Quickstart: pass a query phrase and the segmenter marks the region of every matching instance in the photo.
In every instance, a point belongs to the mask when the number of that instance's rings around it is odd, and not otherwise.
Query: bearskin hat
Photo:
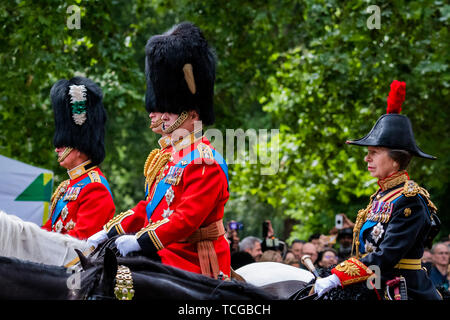
[[[105,159],[105,148],[104,141],[105,131],[104,127],[106,122],[107,116],[102,102],[103,96],[100,87],[91,80],[83,77],[75,77],[69,80],[62,79],[56,82],[51,89],[50,93],[51,101],[54,113],[55,127],[55,132],[53,140],[54,147],[72,147],[86,154],[95,166],[99,164]]]
[[[215,54],[209,46],[200,29],[190,22],[183,22],[173,27],[161,35],[152,36],[148,41],[145,48],[145,67],[147,86],[145,103],[147,112],[155,111],[179,114],[185,111],[196,110],[199,114],[200,120],[206,125],[214,124],[214,117],[213,102],[216,60]]]

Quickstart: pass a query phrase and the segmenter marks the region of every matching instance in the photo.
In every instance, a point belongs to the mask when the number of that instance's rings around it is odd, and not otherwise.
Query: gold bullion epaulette
[[[413,197],[419,194],[423,197],[427,204],[427,205],[431,211],[435,213],[438,209],[437,208],[432,201],[431,201],[429,192],[424,188],[419,186],[418,184],[411,180],[408,180],[405,184],[402,193],[404,195],[407,197]]]
[[[420,186],[412,180],[409,180],[405,182],[402,192],[402,194],[406,196],[407,197],[412,197],[417,195],[420,191]]]

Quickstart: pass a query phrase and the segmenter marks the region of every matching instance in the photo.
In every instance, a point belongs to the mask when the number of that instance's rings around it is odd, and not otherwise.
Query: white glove
[[[338,277],[334,274],[331,275],[325,278],[321,278],[317,280],[316,281],[314,287],[315,293],[317,293],[319,298],[320,297],[328,291],[341,285],[341,283]]]
[[[123,235],[116,239],[115,243],[117,248],[122,256],[126,256],[128,253],[141,250],[141,248],[138,242],[137,243],[137,238],[133,235]]]
[[[96,233],[87,239],[88,245],[92,246],[95,248],[101,243],[107,240],[108,238],[106,231],[102,229],[102,230]]]

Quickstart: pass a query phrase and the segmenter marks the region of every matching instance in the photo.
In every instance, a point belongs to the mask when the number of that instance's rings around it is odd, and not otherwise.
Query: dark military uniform
[[[358,235],[358,248],[361,262],[367,266],[375,265],[379,267],[381,272],[381,281],[383,285],[389,280],[401,276],[405,278],[409,298],[421,300],[440,299],[439,295],[428,276],[426,270],[421,267],[421,259],[424,249],[424,244],[431,227],[431,211],[436,210],[429,198],[428,192],[409,179],[407,171],[401,171],[379,182],[380,188],[372,198],[371,205],[359,217],[363,223]]]
[[[438,224],[435,214],[437,209],[431,201],[428,192],[410,179],[406,171],[397,171],[391,175],[378,181],[380,188],[371,198],[367,207],[359,211],[354,229],[353,245],[357,256],[344,261],[330,271],[338,277],[342,286],[365,281],[374,273],[369,267],[377,266],[381,273],[381,283],[385,290],[387,285],[397,286],[398,281],[405,281],[408,299],[429,300],[442,298],[432,283],[421,263],[425,242],[429,243],[436,231],[432,224]],[[362,146],[383,147],[392,150],[401,150],[412,155],[428,159],[436,158],[425,153],[416,145],[411,123],[406,116],[399,114],[405,97],[405,83],[394,80],[391,85],[391,90],[388,97],[387,113],[381,116],[367,135],[360,139],[347,141],[348,144]],[[405,293],[397,287],[394,299],[406,298]],[[390,299],[389,291],[385,291]]]

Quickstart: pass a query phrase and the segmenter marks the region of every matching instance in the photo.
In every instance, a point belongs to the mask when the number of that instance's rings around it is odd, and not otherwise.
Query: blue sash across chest
[[[360,244],[359,249],[360,253],[365,253],[364,239],[363,235],[365,231],[375,226],[379,222],[384,223],[388,223],[393,209],[394,203],[404,196],[403,195],[390,202],[374,201],[371,211],[368,215],[365,222],[360,230],[359,236]]]
[[[51,217],[52,221],[52,226],[55,224],[59,217],[63,208],[66,206],[69,201],[70,200],[64,200],[66,194],[70,189],[69,187],[66,192],[57,203]],[[80,188],[80,192],[84,187],[90,183],[91,183],[91,179],[88,175],[87,177],[83,179],[77,183],[70,187],[73,188]],[[101,182],[107,189],[111,195],[112,198],[112,193],[110,189],[109,185],[107,181],[103,176],[99,175],[101,180]]]
[[[165,194],[171,185],[171,184],[166,181],[168,177],[167,176],[159,182],[156,188],[153,198],[149,202],[146,207],[147,217],[150,220],[154,210],[163,198]],[[183,158],[172,168],[183,169],[188,165],[200,157],[200,153],[197,148]],[[211,149],[214,159],[220,166],[226,177],[228,186],[228,172],[228,168],[226,163],[222,155],[215,150]]]

